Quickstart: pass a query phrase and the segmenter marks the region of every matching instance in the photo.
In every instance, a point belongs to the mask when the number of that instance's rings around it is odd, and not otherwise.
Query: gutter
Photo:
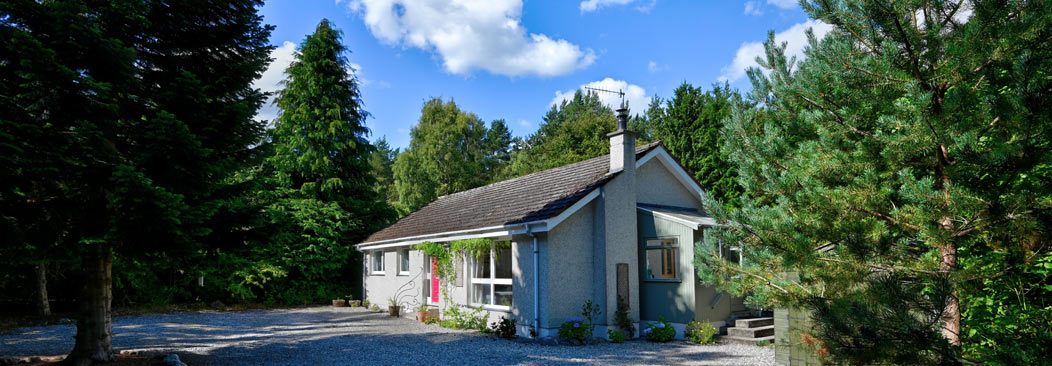
[[[536,329],[540,328],[539,317],[540,312],[539,305],[539,254],[538,239],[534,233],[533,233],[529,224],[526,224],[526,234],[530,236],[533,240],[533,295],[535,316],[534,323],[535,330]]]

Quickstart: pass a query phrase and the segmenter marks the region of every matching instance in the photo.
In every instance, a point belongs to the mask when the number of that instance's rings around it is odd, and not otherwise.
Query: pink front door
[[[438,303],[439,297],[439,279],[436,273],[436,264],[434,260],[432,260],[431,267],[431,290],[430,299],[432,303]]]

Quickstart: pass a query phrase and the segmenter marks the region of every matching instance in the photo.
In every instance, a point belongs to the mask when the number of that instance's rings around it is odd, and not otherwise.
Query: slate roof
[[[387,227],[369,236],[364,243],[424,235],[536,221],[554,217],[596,188],[604,184],[616,175],[609,175],[609,154],[599,157],[448,195],[443,196]],[[636,148],[636,160],[661,145],[659,141]]]

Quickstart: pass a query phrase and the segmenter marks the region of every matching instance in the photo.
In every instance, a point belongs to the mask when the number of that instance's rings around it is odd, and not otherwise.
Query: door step
[[[722,337],[722,340],[728,343],[746,344],[769,343],[773,343],[774,337],[774,317],[764,317],[762,318],[747,318],[733,319],[733,327],[726,328],[726,336]]]

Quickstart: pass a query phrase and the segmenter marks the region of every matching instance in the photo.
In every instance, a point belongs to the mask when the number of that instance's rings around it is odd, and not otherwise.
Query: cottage
[[[364,288],[367,300],[382,304],[392,297],[405,306],[428,304],[438,309],[449,305],[439,294],[439,286],[450,285],[450,299],[458,305],[484,308],[493,322],[501,316],[517,319],[520,335],[528,334],[527,325],[535,325],[540,336],[554,336],[566,318],[580,316],[581,305],[589,300],[601,307],[595,336],[605,336],[607,327],[614,327],[619,298],[626,300],[632,318],[643,324],[663,317],[675,325],[681,338],[684,325],[697,319],[722,327],[733,312],[745,310],[740,299],[728,297],[699,281],[694,268],[694,243],[702,239],[705,229],[714,225],[701,203],[702,189],[659,142],[635,147],[635,133],[626,129],[626,114],[621,110],[618,130],[609,134],[611,154],[441,197],[368,238],[356,247],[365,254]],[[492,238],[503,243],[487,255],[456,263],[455,283],[444,284],[433,275],[429,258],[411,246],[423,242],[439,243],[472,238]]]

